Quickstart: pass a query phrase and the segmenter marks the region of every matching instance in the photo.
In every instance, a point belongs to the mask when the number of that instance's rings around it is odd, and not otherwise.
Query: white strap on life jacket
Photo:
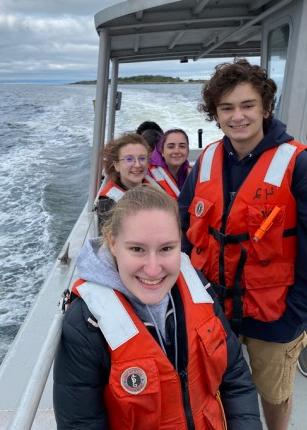
[[[280,187],[281,184],[287,169],[292,157],[296,151],[296,147],[288,143],[284,143],[279,146],[274,155],[265,176],[264,181],[266,183]]]
[[[124,191],[114,186],[110,188],[110,189],[106,194],[106,196],[110,198],[116,202],[117,202],[122,198],[125,193]]]
[[[113,289],[94,283],[86,282],[78,287],[78,292],[87,305],[90,311],[97,320],[99,327],[111,349],[114,350],[139,333],[137,328],[120,300]]]
[[[78,287],[78,292],[87,305],[90,311],[98,322],[99,327],[111,349],[114,350],[138,334],[139,332],[132,319],[113,289],[94,283],[86,282]],[[204,286],[201,281],[191,263],[189,257],[185,254],[181,252],[181,271],[189,290],[194,303],[213,303],[213,300],[206,290],[211,284]]]
[[[160,191],[161,189],[161,188],[159,184],[157,183],[155,179],[154,179],[149,175],[145,175],[145,178],[144,178],[149,184],[155,188],[159,189]]]
[[[202,160],[200,168],[200,183],[207,181],[209,181],[211,177],[211,171],[213,159],[216,150],[220,142],[217,142],[212,144],[206,149],[204,154]]]
[[[187,254],[181,252],[181,272],[184,278],[191,295],[193,303],[214,303],[212,298],[207,291],[207,289],[210,285],[210,283],[204,286],[199,277],[195,269],[192,265],[190,259]]]
[[[167,183],[178,198],[180,191],[179,189],[169,176],[165,173],[164,169],[160,166],[157,167],[149,169],[151,170],[152,176],[153,176],[157,182],[166,181]]]

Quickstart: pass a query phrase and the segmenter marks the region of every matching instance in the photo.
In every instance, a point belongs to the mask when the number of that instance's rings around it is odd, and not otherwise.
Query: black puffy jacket
[[[106,411],[103,404],[102,395],[104,387],[107,383],[111,365],[106,342],[101,332],[83,300],[78,298],[70,306],[65,316],[61,341],[56,357],[54,367],[54,407],[58,430],[105,430],[109,429]],[[223,378],[220,390],[228,426],[228,430],[261,430],[262,426],[260,420],[257,396],[248,367],[243,357],[240,345],[236,337],[231,331],[227,322],[218,305],[214,305],[216,313],[221,320],[227,333],[228,366]],[[175,286],[172,290],[172,294],[176,309],[179,357],[178,362],[178,371],[185,369],[187,359],[186,336],[183,306],[178,290]],[[171,333],[174,333],[174,319],[171,312],[166,320],[166,328],[170,342],[165,347],[169,360],[174,364],[174,351]],[[149,330],[155,339],[158,339],[154,327],[147,326]]]

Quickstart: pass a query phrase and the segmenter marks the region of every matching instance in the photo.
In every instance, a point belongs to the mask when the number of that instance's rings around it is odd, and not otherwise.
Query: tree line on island
[[[118,83],[121,84],[147,83],[204,83],[206,80],[196,79],[182,79],[178,77],[165,76],[161,75],[136,75],[138,76],[124,77],[118,77]],[[74,84],[82,85],[95,85],[97,81],[95,80],[82,80],[71,84],[76,85]],[[109,81],[110,83],[110,78]]]

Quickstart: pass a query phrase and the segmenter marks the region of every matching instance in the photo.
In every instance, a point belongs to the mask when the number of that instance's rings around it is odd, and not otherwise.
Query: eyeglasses
[[[146,156],[140,156],[136,157],[131,155],[127,155],[122,158],[119,159],[119,161],[123,161],[129,166],[133,166],[138,160],[138,162],[140,165],[144,165],[147,163],[148,159],[148,157]]]

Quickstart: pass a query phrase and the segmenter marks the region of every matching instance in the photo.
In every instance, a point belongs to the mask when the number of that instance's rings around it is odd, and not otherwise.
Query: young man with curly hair
[[[251,64],[244,59],[237,59],[233,62],[218,65],[212,78],[203,88],[203,102],[200,108],[207,116],[209,122],[215,120],[224,133],[224,137],[205,148],[196,163],[180,194],[179,201],[184,238],[183,243],[184,251],[190,253],[193,266],[203,271],[212,284],[235,331],[246,345],[254,380],[261,398],[268,430],[287,430],[291,409],[296,363],[300,352],[307,343],[306,327],[307,317],[307,274],[306,269],[307,251],[307,148],[287,133],[285,125],[273,117],[276,88],[275,83],[260,66]]]

